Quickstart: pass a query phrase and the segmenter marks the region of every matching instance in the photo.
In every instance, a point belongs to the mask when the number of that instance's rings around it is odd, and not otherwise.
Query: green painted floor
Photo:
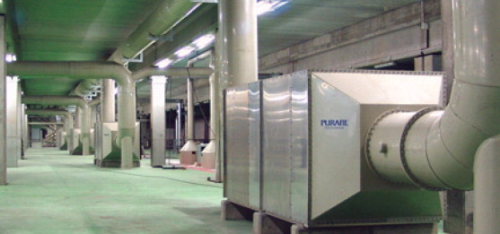
[[[222,185],[206,182],[206,178],[214,174],[190,170],[171,170],[153,169],[149,167],[149,161],[143,159],[141,168],[128,170],[96,168],[93,164],[93,156],[71,156],[54,148],[44,148],[42,149],[31,149],[26,152],[26,160],[21,160],[18,168],[8,168],[8,186],[0,186],[0,234],[21,233],[41,233],[45,234],[68,233],[88,234],[113,233],[187,233],[191,234],[204,233],[252,233],[252,223],[247,221],[220,221],[220,203],[222,199]]]

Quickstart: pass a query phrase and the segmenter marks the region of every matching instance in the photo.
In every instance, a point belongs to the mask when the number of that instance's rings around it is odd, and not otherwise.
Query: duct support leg
[[[474,184],[475,188],[474,201],[474,223],[473,228],[474,233],[500,233],[500,200],[497,198],[500,193],[500,169],[500,136],[497,136],[484,142],[478,150],[475,160],[474,171]]]
[[[306,228],[302,225],[297,224],[293,224],[290,229],[290,234],[329,234],[333,233],[338,234],[364,234],[368,233],[387,234],[409,234],[407,233],[416,234],[438,234],[438,224],[428,223],[430,224],[414,224],[392,225],[365,226],[345,227],[318,228]]]
[[[194,164],[197,159],[196,150],[197,152],[197,144],[193,141],[194,137],[194,109],[193,86],[193,80],[188,78],[187,81],[187,104],[186,131],[186,136],[187,140],[184,146],[180,150],[180,164]]]
[[[270,216],[262,212],[255,212],[253,216],[253,233],[256,234],[282,234],[289,233],[290,227],[290,223],[284,221]]]
[[[124,169],[128,169],[133,168],[133,142],[132,137],[127,137],[129,136],[125,137],[121,140],[121,168]]]
[[[232,202],[228,200],[223,200],[221,203],[221,219],[224,220],[252,220],[252,216],[254,212],[254,211],[248,208],[239,205]]]
[[[7,173],[6,144],[6,98],[5,80],[6,78],[6,68],[4,59],[0,59],[0,79],[2,80],[0,83],[0,185],[7,185]],[[0,58],[5,58],[5,33],[0,33]],[[5,16],[0,16],[0,32],[5,32]]]
[[[166,130],[165,121],[166,116],[165,113],[165,94],[166,76],[153,76],[151,84],[151,130],[152,138],[151,161],[151,167],[159,167],[165,165],[165,128]]]

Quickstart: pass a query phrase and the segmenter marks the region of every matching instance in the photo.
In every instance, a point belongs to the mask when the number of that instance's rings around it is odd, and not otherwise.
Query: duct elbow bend
[[[448,141],[462,144],[454,139],[450,139],[442,129],[450,129],[446,126],[450,118],[443,118],[445,112],[434,108],[429,108],[416,112],[390,112],[380,117],[373,125],[367,137],[365,146],[366,156],[370,166],[375,172],[388,181],[403,184],[412,184],[418,187],[430,190],[454,189],[467,190],[472,189],[473,183],[472,166],[460,161],[449,149]],[[460,137],[458,134],[455,138]]]

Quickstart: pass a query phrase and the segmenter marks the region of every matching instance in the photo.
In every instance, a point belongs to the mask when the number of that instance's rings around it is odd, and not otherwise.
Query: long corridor
[[[191,234],[204,233],[252,233],[252,223],[243,221],[221,221],[220,216],[220,203],[222,199],[222,185],[206,182],[206,178],[214,174],[191,170],[170,170],[154,169],[149,166],[149,161],[142,160],[142,168],[126,170],[99,168],[93,165],[93,156],[70,156],[64,151],[60,151],[55,148],[39,148],[26,151],[26,160],[19,160],[19,168],[8,168],[8,177],[9,185],[0,187],[0,234],[19,233],[42,233],[46,234],[65,233],[91,234],[110,233],[187,233]]]

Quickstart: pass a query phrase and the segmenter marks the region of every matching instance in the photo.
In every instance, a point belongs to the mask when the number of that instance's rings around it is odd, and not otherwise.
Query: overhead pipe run
[[[232,87],[257,81],[258,79],[258,62],[257,25],[256,4],[256,0],[241,0],[237,1],[231,0],[220,0],[219,4],[224,5],[218,9],[225,11],[219,17],[223,19],[221,23],[227,24],[223,26],[227,39],[227,61],[223,62],[228,62],[227,66],[228,74],[228,86]]]
[[[82,151],[83,155],[90,155],[90,110],[88,104],[82,97],[76,96],[22,96],[22,103],[25,104],[55,105],[61,106],[70,105],[75,105],[79,107],[82,111],[83,118],[81,118],[81,129]]]
[[[16,62],[8,64],[7,71],[9,75],[28,76],[37,76],[42,78],[65,77],[76,79],[104,79],[109,78],[114,79],[117,83],[119,88],[118,101],[118,115],[119,135],[116,142],[119,147],[124,144],[132,144],[134,135],[134,129],[136,117],[135,104],[135,83],[132,79],[132,75],[130,71],[120,64],[114,63],[78,62]],[[121,168],[133,168],[133,150],[129,147],[121,149]]]
[[[152,14],[142,23],[138,27],[127,39],[110,58],[116,60],[117,62],[121,62],[122,57],[132,59],[157,40],[161,36],[169,32],[174,27],[188,16],[199,7],[203,3],[195,3],[191,1],[183,0],[166,0],[158,7],[156,11]]]
[[[111,79],[103,79],[103,84],[101,96],[102,102],[101,100],[102,106],[101,105],[102,118],[102,122],[115,122],[115,81]]]
[[[95,93],[98,89],[99,86],[100,88],[100,80],[96,79],[88,79],[79,83],[69,94],[70,95],[86,96],[90,96],[95,95]]]
[[[183,68],[168,68],[164,70],[152,67],[148,67],[134,72],[132,75],[132,80],[137,81],[141,80],[150,76],[166,76],[170,79],[182,78],[185,79],[186,77],[197,78],[206,78],[213,74],[214,72],[212,68],[195,67]]]
[[[400,183],[413,184],[426,189],[447,189],[470,190],[474,188],[479,197],[475,201],[474,233],[500,233],[499,212],[500,202],[496,198],[499,187],[490,183],[498,178],[498,138],[492,138],[500,133],[500,43],[500,33],[497,29],[500,23],[500,15],[496,12],[500,7],[500,2],[496,0],[475,1],[463,0],[455,0],[453,6],[454,50],[454,65],[455,79],[449,104],[444,111],[423,110],[419,112],[407,113],[398,112],[390,114],[374,125],[366,150],[374,170],[388,180]],[[389,124],[392,120],[400,122],[397,124]],[[401,137],[391,137],[390,134],[396,134]]]

